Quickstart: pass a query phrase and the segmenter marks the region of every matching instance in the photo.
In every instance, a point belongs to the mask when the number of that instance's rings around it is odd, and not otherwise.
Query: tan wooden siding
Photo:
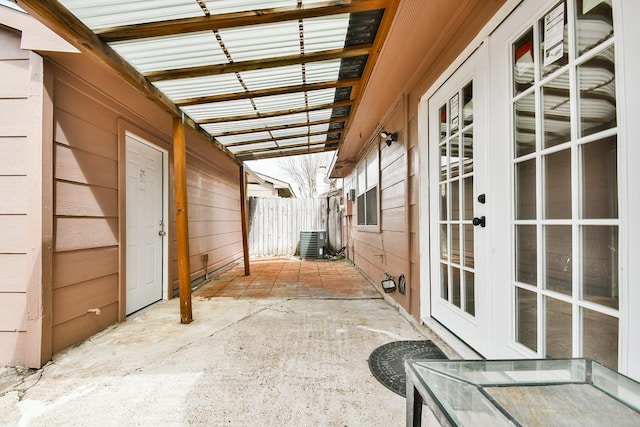
[[[239,166],[230,159],[222,158],[214,165],[194,155],[187,155],[187,188],[189,223],[189,240],[191,280],[196,280],[237,260],[242,257],[242,234],[240,216]],[[173,292],[178,290],[177,273],[177,251],[174,233],[171,248],[172,275],[171,280]],[[175,230],[175,217],[172,217],[172,230]],[[204,255],[209,256],[206,265]]]
[[[57,145],[55,152],[56,163],[55,168],[55,178],[59,180],[63,180],[95,186],[117,188],[117,162],[85,151],[60,145]]]
[[[27,255],[22,253],[14,254],[0,253],[0,270],[3,274],[0,274],[0,299],[2,298],[1,294],[5,292],[27,292]]]
[[[57,181],[56,186],[56,195],[57,199],[56,208],[56,215],[62,216],[67,215],[78,215],[90,217],[118,217],[117,202],[118,193],[116,188],[92,187],[73,183]]]
[[[28,357],[27,334],[25,331],[14,331],[6,332],[0,331],[0,345],[2,361],[3,366],[6,365],[13,364],[23,365]]]
[[[19,293],[4,293],[0,299],[0,331],[6,332],[17,331],[26,331],[27,306],[26,293],[21,292]]]
[[[56,233],[54,237],[52,310],[53,314],[53,352],[59,351],[118,321],[117,310],[108,308],[118,306],[119,279],[118,260],[119,231],[118,216],[118,161],[117,112],[96,101],[97,95],[90,96],[75,86],[73,81],[63,74],[61,79],[56,74],[54,108],[54,164],[55,192],[54,217]],[[101,310],[99,316],[87,311],[96,308]]]
[[[97,156],[99,156],[116,161],[118,160],[118,147],[114,137],[114,133],[113,129],[107,130],[93,123],[89,122],[66,111],[59,108],[56,111],[55,134],[55,142],[60,145],[92,153]],[[96,144],[95,141],[100,141],[100,144]]]
[[[379,140],[380,177],[379,186],[380,196],[379,231],[366,230],[357,226],[357,201],[353,206],[353,213],[350,228],[347,232],[353,241],[349,254],[354,262],[374,283],[379,284],[386,271],[397,280],[401,273],[408,278],[407,288],[411,286],[412,276],[412,268],[409,261],[414,255],[409,253],[411,226],[407,221],[411,215],[407,215],[407,189],[411,190],[412,179],[407,183],[407,174],[411,172],[410,133],[406,128],[404,106],[402,101],[397,103],[384,124],[385,129],[399,131],[399,140],[389,145]],[[409,312],[407,294],[403,295],[395,291],[391,296]],[[344,188],[355,188],[356,177],[354,170],[345,182],[349,183]]]
[[[0,207],[0,214],[4,215],[11,214],[22,214],[27,212],[27,199],[29,194],[32,190],[29,186],[30,182],[27,176],[2,176],[0,179],[0,200],[2,200],[2,204]]]
[[[0,79],[0,93],[2,93],[3,98],[23,98],[29,87],[29,61],[24,59],[18,59],[14,60],[7,59],[3,60],[0,60],[0,75],[3,79]]]
[[[43,87],[40,58],[20,48],[21,35],[0,27],[0,237],[0,366],[7,364],[19,364],[39,367],[40,338],[39,329],[40,324],[41,278],[41,258],[42,238],[40,233],[42,220],[41,175],[38,169],[42,161],[42,102],[42,91]]]
[[[53,354],[59,352],[70,346],[78,343],[90,336],[95,334],[103,330],[114,323],[118,316],[118,304],[115,302],[107,306],[102,307],[100,316],[85,314],[85,315],[57,325],[54,329]]]
[[[25,119],[31,113],[29,100],[22,98],[10,98],[8,99],[0,99],[0,110],[3,114],[0,114],[0,129],[2,129],[2,136],[8,136],[12,137],[17,136],[26,136],[29,131],[28,126],[31,121]]]
[[[53,285],[54,289],[67,286],[118,273],[118,247],[108,247],[88,250],[63,252],[58,253],[54,259],[53,274]]]
[[[405,199],[404,182],[400,181],[388,186],[381,189],[381,202],[382,206],[385,206],[385,209],[400,208],[404,208]]]
[[[3,29],[0,33],[0,45],[3,47],[0,50],[0,61],[20,59],[28,59],[30,54],[26,51],[20,48],[21,36],[19,33]]]
[[[0,127],[0,176],[21,175],[25,175],[25,167],[28,163],[29,159],[28,152],[28,145],[26,137],[18,137],[11,135],[6,135],[5,130]]]
[[[114,246],[118,244],[118,222],[117,218],[110,218],[58,217],[56,220],[56,232],[54,250],[58,252]]]
[[[65,322],[87,315],[87,310],[96,308],[101,309],[117,301],[118,295],[118,273],[63,287],[58,287],[53,290],[53,325],[55,327]]]
[[[28,244],[28,231],[27,216],[26,215],[0,215],[0,235],[3,237],[0,240],[0,253],[26,253]]]
[[[44,325],[52,339],[52,351],[57,352],[82,340],[125,317],[121,292],[124,287],[121,242],[123,207],[120,188],[123,165],[119,165],[122,144],[121,123],[126,122],[152,136],[150,141],[171,153],[171,116],[145,96],[135,92],[114,73],[81,55],[58,56],[45,61],[45,70],[36,75],[29,62],[36,55],[20,48],[20,35],[0,29],[0,101],[0,233],[3,237],[0,241],[0,300],[13,303],[11,312],[4,310],[0,322],[0,364],[9,362],[24,363],[32,343],[25,341],[27,335],[21,313],[37,313],[34,301],[42,301],[39,295],[26,299],[26,294],[35,285],[42,287],[41,271],[34,275],[33,264],[37,257],[29,252],[43,248],[41,227],[47,221],[54,227],[53,244],[51,301],[48,307],[53,313],[53,325]],[[192,238],[192,279],[203,274],[202,254],[209,254],[209,272],[242,258],[239,192],[239,166],[196,132],[189,130],[187,134],[189,186]],[[43,178],[49,171],[51,176],[45,191],[55,195],[51,217],[42,218],[43,202],[39,193]],[[34,76],[50,81],[48,94],[52,94],[52,106],[47,116],[42,116],[43,90]],[[31,145],[31,138],[53,153],[42,171],[42,159]],[[177,273],[172,263],[177,253],[170,241],[169,264],[169,288]],[[168,219],[175,221],[172,180],[169,179]],[[35,93],[41,105],[34,105],[29,96]],[[86,311],[98,307],[102,313],[98,316]],[[169,224],[169,236],[175,238],[175,227]],[[46,125],[50,131],[46,135],[42,130]],[[8,315],[12,320],[4,325]]]

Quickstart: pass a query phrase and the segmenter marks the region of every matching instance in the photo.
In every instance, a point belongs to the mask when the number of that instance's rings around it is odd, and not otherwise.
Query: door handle
[[[474,217],[472,221],[473,225],[476,226],[486,227],[486,217],[484,216],[480,216],[482,217]]]
[[[167,233],[163,230],[160,230],[158,234],[160,235],[158,236],[165,236],[166,234]]]

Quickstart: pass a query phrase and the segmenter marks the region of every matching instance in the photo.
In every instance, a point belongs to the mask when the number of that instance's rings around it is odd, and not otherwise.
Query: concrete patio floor
[[[250,276],[244,277],[242,265],[236,265],[202,285],[193,295],[194,322],[188,325],[179,324],[179,299],[162,302],[57,355],[43,369],[21,372],[13,368],[0,368],[0,425],[21,426],[341,426],[405,426],[405,399],[388,390],[371,375],[367,362],[370,353],[380,345],[397,340],[434,339],[451,358],[456,356],[426,329],[413,326],[347,261],[306,261],[287,259],[252,259]],[[425,408],[423,425],[438,425],[430,411]]]

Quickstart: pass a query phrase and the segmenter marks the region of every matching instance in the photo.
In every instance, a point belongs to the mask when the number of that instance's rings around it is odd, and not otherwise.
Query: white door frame
[[[619,203],[620,229],[627,232],[619,234],[619,262],[622,267],[620,274],[620,316],[621,320],[619,352],[620,351],[619,370],[640,381],[640,364],[634,363],[640,356],[640,287],[637,282],[640,278],[640,263],[634,262],[640,252],[640,224],[637,219],[640,215],[640,199],[637,187],[632,184],[640,181],[640,170],[638,166],[640,159],[640,144],[636,143],[636,137],[640,132],[640,107],[637,102],[637,98],[640,94],[640,81],[637,77],[637,71],[640,67],[640,58],[635,47],[640,36],[640,2],[618,1],[614,5],[614,17],[617,35],[615,48],[617,81],[616,95],[617,99],[619,129],[618,133]]]
[[[640,287],[628,285],[640,279],[640,263],[633,263],[634,256],[640,253],[640,222],[632,219],[640,217],[640,198],[631,183],[640,181],[640,169],[636,167],[640,160],[640,144],[632,144],[632,136],[640,134],[640,121],[631,119],[640,115],[640,107],[635,100],[640,93],[640,80],[633,77],[640,66],[640,56],[634,54],[633,45],[640,36],[640,3],[614,0],[614,19],[616,23],[616,40],[615,44],[618,117],[618,141],[619,211],[621,232],[619,237],[620,293],[619,370],[636,379],[640,379],[640,365],[631,363],[640,356]],[[429,163],[428,146],[428,100],[433,94],[479,45],[483,41],[487,40],[494,31],[520,4],[523,0],[508,0],[500,10],[487,24],[476,37],[421,98],[418,107],[418,134],[420,170],[426,171]],[[420,245],[421,285],[420,320],[431,326],[429,281],[430,277],[429,192],[429,178],[427,173],[420,173],[420,215],[419,219],[421,232]],[[501,314],[495,313],[491,325],[502,325],[493,336],[492,348],[502,348],[497,357],[531,357],[513,344],[512,318],[514,314],[509,310],[501,310]],[[510,163],[509,152],[497,158],[493,152],[494,165],[490,170],[490,193],[501,187],[495,183],[505,177],[510,180]],[[491,61],[489,71],[491,76],[498,72],[508,76],[511,64]],[[494,304],[512,304],[514,297],[511,292],[494,293]],[[510,282],[510,269],[502,273],[492,266],[491,277],[497,281]],[[492,237],[491,250],[508,257],[506,263],[511,261],[510,252],[499,251],[499,243]],[[492,210],[489,217],[498,220],[509,216],[510,212],[496,212]],[[538,11],[551,6],[556,2],[548,0],[537,6]],[[441,333],[450,342],[444,328],[433,328],[437,333]],[[490,132],[491,140],[502,131],[493,128]],[[496,99],[502,97],[502,93],[495,93],[492,86],[492,94]],[[504,101],[503,108],[509,108],[508,103]],[[490,114],[499,113],[494,111],[492,106]],[[507,165],[506,169],[498,164]]]
[[[466,358],[474,358],[478,356],[466,344],[458,339],[446,329],[432,319],[430,295],[431,257],[430,239],[434,237],[430,235],[430,208],[429,173],[420,173],[419,221],[420,233],[420,268],[421,272],[420,295],[420,318],[421,322],[428,325],[462,356]],[[523,0],[508,0],[488,22],[473,40],[447,68],[443,73],[420,98],[418,106],[418,138],[420,170],[427,171],[430,163],[429,150],[429,100],[436,92],[482,43],[486,43],[491,33]],[[492,332],[488,339],[488,346],[489,352],[483,356],[491,357],[496,345],[496,337]],[[495,209],[490,202],[487,221],[496,221]],[[489,310],[489,324],[493,325],[496,321],[494,310]],[[491,169],[487,174],[488,184],[491,184],[492,173]],[[489,266],[488,277],[493,277],[493,272]],[[488,186],[487,195],[494,191]],[[490,110],[485,117],[489,120]],[[487,166],[490,170],[492,166],[487,163]],[[495,293],[491,290],[491,294],[495,297]],[[489,236],[490,243],[493,237]]]
[[[488,210],[493,195],[487,194],[487,203],[482,203],[477,200],[478,195],[487,193],[488,156],[487,135],[487,49],[484,42],[450,77],[429,99],[430,155],[439,152],[441,143],[439,139],[439,123],[441,119],[437,113],[441,106],[450,104],[451,97],[460,96],[459,91],[470,82],[473,81],[473,187],[471,196],[464,195],[466,178],[470,175],[460,170],[458,178],[452,177],[454,182],[458,182],[458,195],[472,204],[473,216],[487,218],[487,227],[472,226],[469,218],[463,219],[467,208],[459,205],[460,218],[451,223],[463,224],[457,233],[463,232],[471,226],[474,237],[473,256],[475,260],[472,270],[475,286],[474,296],[475,314],[470,316],[462,307],[458,308],[441,298],[440,271],[441,267],[440,254],[440,240],[432,236],[440,236],[439,195],[432,190],[440,184],[440,155],[431,158],[428,169],[430,176],[430,203],[432,219],[430,226],[431,244],[431,311],[433,317],[442,323],[481,354],[486,355],[489,350],[491,328],[489,322],[491,295],[492,291],[488,274],[489,254],[488,246],[490,233],[493,226]],[[469,267],[464,261],[467,248],[462,249],[467,240],[458,235],[461,253],[460,266],[455,268],[460,272],[460,285],[466,280],[465,272]],[[463,134],[464,125],[460,116],[459,135]],[[453,244],[453,237],[447,233],[448,247]],[[461,289],[461,302],[466,300],[465,296],[466,292]],[[447,208],[453,195],[451,192],[447,197]],[[464,103],[460,98],[458,104]],[[448,217],[447,223],[453,219]],[[456,266],[455,260],[450,260]]]
[[[163,221],[165,234],[162,243],[162,300],[169,300],[169,247],[170,235],[169,231],[170,227],[168,210],[169,190],[169,151],[150,141],[150,137],[141,137],[142,131],[130,130],[124,130],[123,143],[124,161],[123,170],[125,174],[124,196],[123,199],[125,207],[122,218],[123,226],[122,251],[125,253],[122,259],[125,265],[121,274],[125,274],[124,282],[126,282],[126,183],[126,139],[130,137],[141,143],[161,152],[162,156],[162,199]],[[121,294],[126,298],[126,284],[124,290]]]

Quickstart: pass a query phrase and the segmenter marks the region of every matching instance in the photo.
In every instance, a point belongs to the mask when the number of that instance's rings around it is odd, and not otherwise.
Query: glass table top
[[[629,426],[640,426],[640,384],[590,359],[471,361],[460,360],[440,361],[406,361],[407,377],[420,384],[430,395],[431,409],[440,412],[451,425],[498,426],[561,426],[565,425],[598,426],[604,425]]]

